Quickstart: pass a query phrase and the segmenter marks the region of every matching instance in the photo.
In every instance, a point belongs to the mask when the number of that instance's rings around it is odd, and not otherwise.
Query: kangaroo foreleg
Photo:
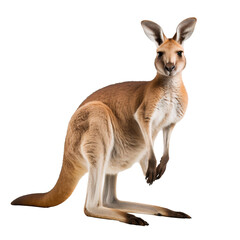
[[[147,153],[148,154],[147,159],[144,160],[148,162],[143,164],[146,165],[147,165],[146,177],[147,183],[151,185],[156,179],[156,165],[157,163],[153,148],[153,144],[152,139],[150,125],[151,113],[152,115],[151,111],[149,112],[144,111],[145,107],[145,106],[143,103],[136,112],[135,114],[135,118],[140,128],[146,145]]]
[[[173,129],[175,125],[176,124],[172,124],[169,126],[164,128],[163,131],[163,136],[164,152],[159,164],[157,167],[156,172],[156,179],[159,179],[164,173],[166,169],[166,166],[168,162],[169,158],[169,146],[171,134]]]

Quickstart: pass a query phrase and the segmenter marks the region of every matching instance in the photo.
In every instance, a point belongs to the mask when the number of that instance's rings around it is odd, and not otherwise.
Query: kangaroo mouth
[[[169,71],[165,70],[164,72],[166,76],[173,76],[177,73],[176,72],[175,70],[171,71]]]

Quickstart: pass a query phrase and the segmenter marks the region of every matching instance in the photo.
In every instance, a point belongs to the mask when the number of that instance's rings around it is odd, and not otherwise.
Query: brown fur
[[[143,220],[127,212],[133,212],[172,217],[189,218],[185,213],[177,212],[161,207],[137,203],[124,202],[117,199],[116,192],[116,181],[118,172],[122,171],[132,166],[135,162],[139,162],[149,184],[160,178],[166,170],[166,166],[169,159],[169,143],[171,133],[176,123],[181,120],[186,110],[188,100],[186,91],[180,74],[185,67],[186,61],[181,43],[192,34],[196,19],[186,19],[179,25],[174,39],[167,39],[162,30],[157,24],[149,21],[143,21],[142,25],[147,36],[158,45],[157,50],[158,54],[155,60],[157,75],[152,81],[138,82],[124,82],[108,86],[93,93],[82,103],[73,115],[69,123],[65,143],[62,169],[57,183],[50,192],[41,194],[32,194],[20,197],[13,201],[12,205],[23,205],[43,207],[55,206],[66,200],[71,194],[80,179],[85,173],[89,172],[88,186],[84,213],[88,216],[117,220],[130,224],[143,225],[149,225]],[[153,143],[159,130],[163,130],[164,144],[164,153],[158,166],[153,149]],[[105,175],[104,191],[101,191]]]

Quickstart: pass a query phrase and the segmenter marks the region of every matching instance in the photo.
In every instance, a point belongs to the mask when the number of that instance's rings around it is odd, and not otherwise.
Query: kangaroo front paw
[[[145,179],[146,179],[148,184],[151,185],[156,179],[156,160],[154,161],[155,160],[151,160],[150,159],[148,168],[147,170]]]
[[[157,167],[156,172],[156,179],[162,178],[161,177],[164,173],[166,169],[167,163],[169,159],[169,158],[168,154],[164,155],[163,155],[159,164]]]
[[[161,177],[164,173],[166,169],[166,164],[161,163],[157,166],[156,175],[156,179],[162,178]]]

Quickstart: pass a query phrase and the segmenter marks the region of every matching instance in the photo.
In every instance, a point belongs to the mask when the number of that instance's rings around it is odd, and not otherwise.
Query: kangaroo
[[[173,38],[167,38],[159,25],[151,21],[143,20],[141,24],[145,33],[157,46],[155,64],[157,72],[155,78],[151,81],[127,82],[119,83],[105,87],[95,92],[85,99],[73,115],[69,123],[65,141],[62,167],[58,181],[50,192],[25,195],[14,200],[11,204],[44,207],[51,207],[60,204],[70,196],[80,179],[85,173],[89,172],[86,201],[84,211],[87,216],[99,218],[117,220],[125,223],[144,226],[149,224],[142,219],[129,213],[137,213],[180,218],[190,218],[190,216],[182,212],[178,212],[162,207],[118,200],[116,192],[117,177],[118,173],[129,168],[136,162],[140,164],[147,183],[150,185],[164,174],[169,158],[169,144],[172,131],[177,122],[182,119],[187,108],[188,98],[182,79],[182,72],[187,62],[184,54],[183,43],[192,35],[196,22],[196,18],[188,18],[180,23]],[[164,146],[163,155],[158,165],[154,154],[153,145],[155,138],[162,129]]]

